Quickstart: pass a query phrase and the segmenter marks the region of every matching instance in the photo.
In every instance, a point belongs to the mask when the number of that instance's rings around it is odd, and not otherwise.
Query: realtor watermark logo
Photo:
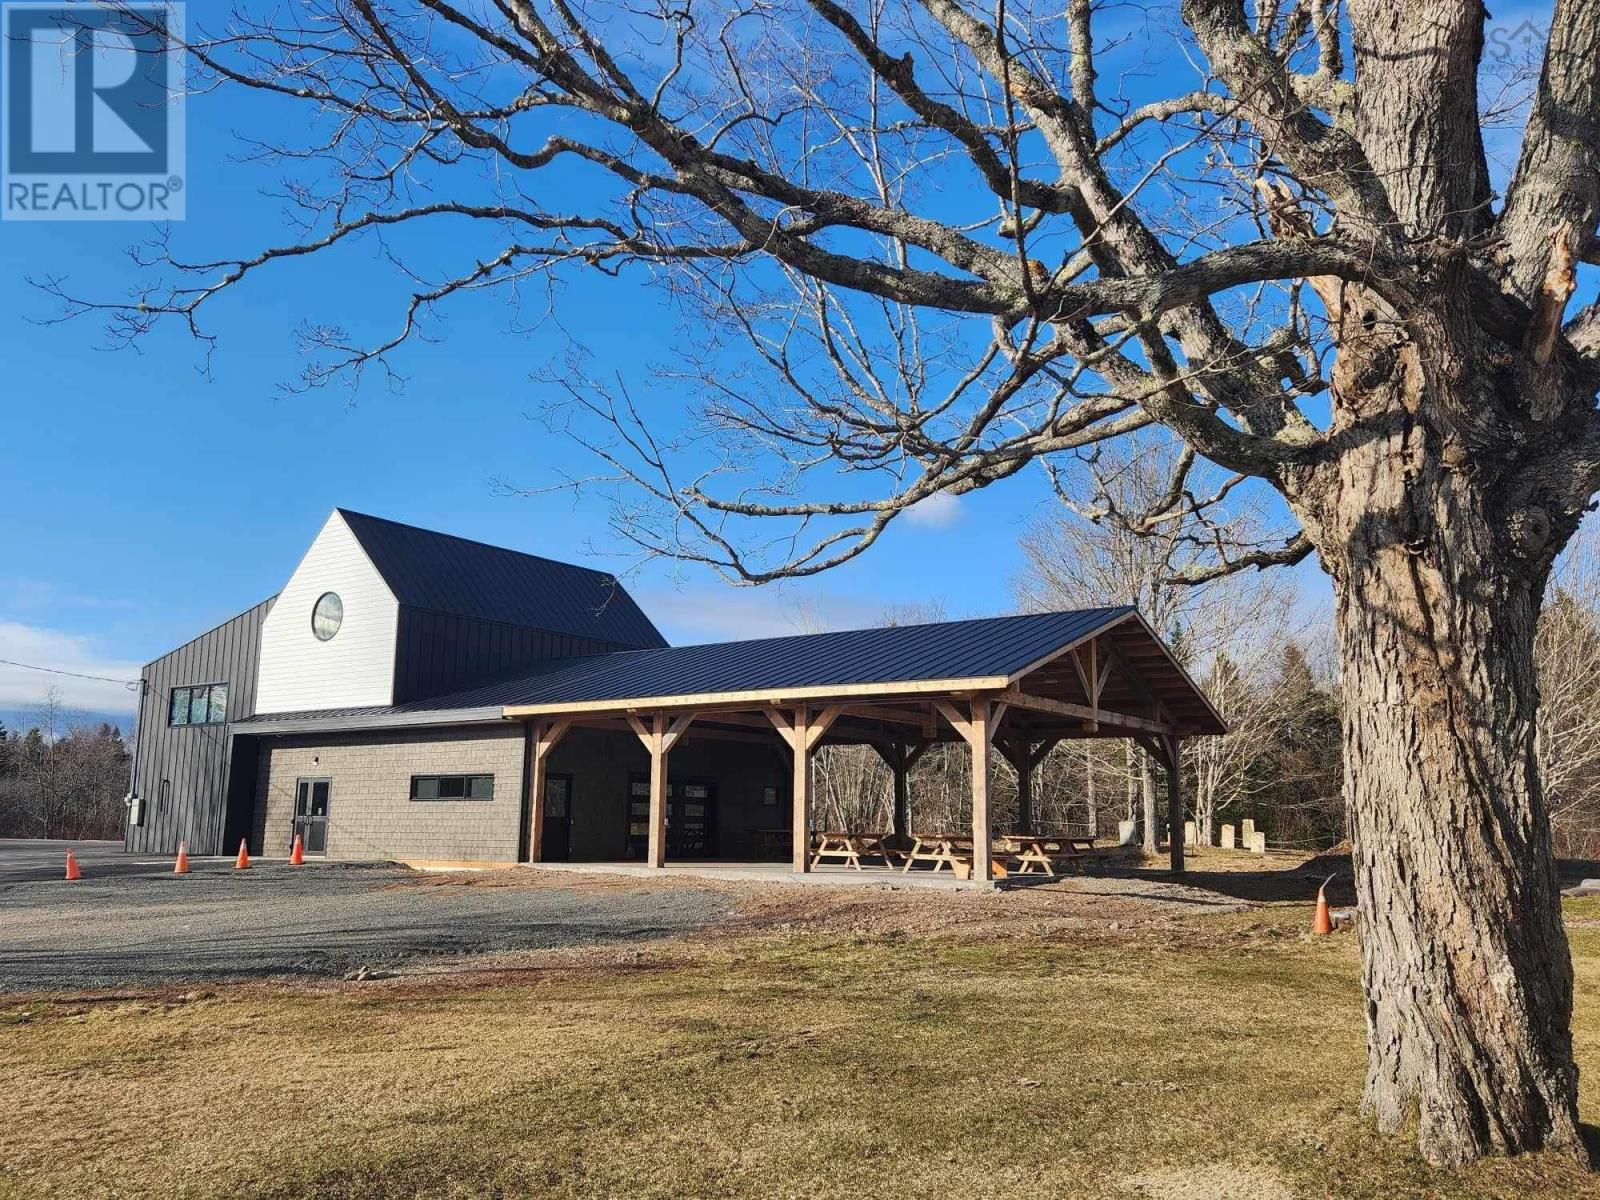
[[[185,155],[182,59],[171,46],[182,37],[181,4],[120,1],[116,3],[5,3],[0,12],[0,220],[182,220],[185,215]]]

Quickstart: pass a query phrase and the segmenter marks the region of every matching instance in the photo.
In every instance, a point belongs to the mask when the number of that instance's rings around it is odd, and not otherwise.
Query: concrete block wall
[[[524,726],[508,723],[492,726],[265,739],[260,753],[252,848],[267,855],[286,854],[291,844],[296,781],[300,778],[331,779],[327,854],[328,858],[506,862],[516,861],[523,792]],[[414,801],[409,798],[412,774],[480,774],[494,774],[494,799]]]

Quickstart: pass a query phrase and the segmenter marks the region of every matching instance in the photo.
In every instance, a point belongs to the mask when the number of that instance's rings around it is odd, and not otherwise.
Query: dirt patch
[[[735,906],[733,919],[721,929],[741,935],[761,931],[831,932],[861,936],[954,937],[982,939],[1047,936],[1094,931],[1116,933],[1143,927],[1163,927],[1180,918],[1205,913],[1239,913],[1249,908],[1249,904],[1202,889],[1136,877],[1067,878],[1050,884],[999,892],[935,892],[918,889],[761,887],[743,892]]]
[[[1135,1195],[1153,1200],[1296,1200],[1296,1193],[1274,1174],[1259,1167],[1222,1163],[1212,1163],[1197,1166],[1149,1171],[1125,1179],[1122,1184]]]

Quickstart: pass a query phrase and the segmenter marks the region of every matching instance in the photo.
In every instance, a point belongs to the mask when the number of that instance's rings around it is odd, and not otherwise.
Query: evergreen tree
[[[1319,685],[1302,647],[1292,641],[1286,646],[1275,690],[1276,703],[1283,715],[1272,758],[1278,780],[1263,797],[1264,807],[1270,808],[1274,831],[1282,841],[1325,847],[1345,837],[1340,791],[1342,779],[1339,709],[1335,696]]]

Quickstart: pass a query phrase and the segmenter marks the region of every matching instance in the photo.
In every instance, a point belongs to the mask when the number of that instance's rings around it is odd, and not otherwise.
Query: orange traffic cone
[[[1313,935],[1330,935],[1333,931],[1329,907],[1325,894],[1326,885],[1333,880],[1331,875],[1319,889],[1316,905],[1313,927]]]
[[[81,879],[81,871],[72,850],[68,848],[66,855],[65,880],[74,881]]]
[[[304,861],[304,854],[302,841],[302,837],[298,832],[294,838],[291,853],[288,861],[291,866],[296,866],[303,865]]]
[[[248,869],[251,865],[248,853],[246,839],[241,839],[239,851],[236,858],[235,867],[236,870]]]
[[[190,873],[190,868],[186,842],[180,842],[177,854],[173,873],[180,875]]]

